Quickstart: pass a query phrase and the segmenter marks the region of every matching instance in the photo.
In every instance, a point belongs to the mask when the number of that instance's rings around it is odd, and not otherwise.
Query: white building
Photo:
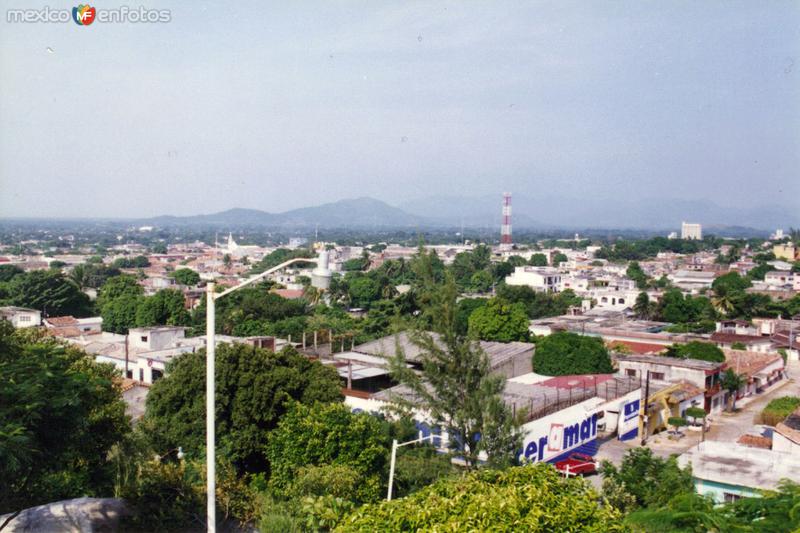
[[[0,307],[0,319],[7,319],[15,328],[19,328],[37,326],[41,325],[41,312],[33,309],[10,306],[5,307]]]
[[[511,275],[507,276],[505,280],[508,285],[526,285],[536,290],[547,292],[558,292],[561,282],[561,275],[556,268],[548,267],[521,266],[515,268],[515,270]]]
[[[681,238],[685,240],[702,240],[702,228],[701,224],[697,223],[692,223],[682,222],[681,231]]]
[[[774,450],[748,447],[729,442],[704,441],[678,457],[678,462],[682,468],[691,465],[696,490],[699,494],[712,496],[717,503],[730,502],[743,497],[759,497],[761,490],[775,490],[782,479],[794,479],[800,468],[800,457]]]

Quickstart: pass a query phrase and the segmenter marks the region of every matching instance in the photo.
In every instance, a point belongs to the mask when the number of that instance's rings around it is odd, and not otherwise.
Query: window
[[[152,376],[152,382],[154,383],[163,376],[163,372],[159,370],[155,369],[153,369],[151,374]]]
[[[144,374],[143,369],[140,368],[139,371],[139,381],[142,382],[144,381]]]
[[[723,494],[725,503],[731,503],[741,499],[742,496],[738,494],[728,492],[724,492]]]
[[[663,372],[651,372],[649,377],[653,380],[657,380],[659,381],[664,380],[664,376],[665,376]]]
[[[141,336],[141,342],[146,342],[148,341],[148,337],[146,336]]]
[[[19,317],[19,322],[29,322],[31,321],[31,317],[27,315],[22,315],[20,316]]]
[[[624,304],[625,302],[624,298],[619,298],[618,303],[620,304]]]
[[[637,373],[638,372],[634,369],[626,369],[625,372],[626,376],[632,377],[636,377]]]

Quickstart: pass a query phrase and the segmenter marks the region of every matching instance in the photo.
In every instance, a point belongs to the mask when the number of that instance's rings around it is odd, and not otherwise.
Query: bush
[[[564,531],[605,532],[624,531],[621,513],[611,506],[601,506],[593,489],[581,479],[564,479],[548,463],[509,468],[505,470],[481,469],[459,478],[442,480],[408,497],[364,506],[356,510],[339,524],[335,531],[379,531],[383,532],[406,531]]]
[[[707,361],[712,362],[725,362],[725,357],[724,352],[719,348],[713,344],[705,342],[694,341],[684,344],[674,344],[667,349],[666,356],[687,359],[687,358]]]
[[[558,332],[543,338],[537,342],[536,349],[533,359],[533,367],[535,372],[545,375],[554,376],[580,374],[588,374],[611,373],[613,369],[608,351],[601,338],[583,336],[568,332]]]
[[[800,406],[800,397],[785,396],[771,400],[762,411],[760,417],[763,424],[773,426],[787,418],[792,412]]]

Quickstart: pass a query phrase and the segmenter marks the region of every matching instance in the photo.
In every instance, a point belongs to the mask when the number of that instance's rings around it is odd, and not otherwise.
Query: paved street
[[[713,416],[710,430],[706,434],[706,440],[727,441],[734,441],[751,430],[755,423],[756,416],[772,399],[787,395],[800,396],[800,364],[795,362],[788,365],[787,370],[789,379],[756,398],[737,403],[737,413],[720,413]],[[677,441],[670,440],[664,432],[649,438],[647,444],[656,455],[664,457],[674,454],[680,454],[700,442],[701,433],[684,430],[685,437]],[[615,436],[602,439],[596,456],[598,461],[608,460],[618,465],[627,451],[639,445],[639,440],[624,442],[618,440]],[[587,478],[598,490],[602,483],[602,477],[598,475]]]

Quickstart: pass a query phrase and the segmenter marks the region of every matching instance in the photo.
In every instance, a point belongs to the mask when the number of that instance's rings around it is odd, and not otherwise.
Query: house
[[[764,389],[785,378],[785,366],[784,361],[780,354],[741,350],[723,349],[728,367],[738,374],[744,376],[745,383],[737,394],[737,400],[746,397],[762,393]]]
[[[797,255],[797,251],[794,245],[790,243],[785,244],[777,244],[773,246],[773,253],[777,259],[781,259],[792,262],[795,261]]]
[[[535,347],[533,343],[517,342],[504,343],[498,342],[480,341],[480,346],[487,355],[489,359],[491,369],[495,372],[509,378],[532,372],[532,359]],[[395,355],[398,345],[403,352],[407,361],[413,365],[418,365],[423,349],[412,342],[407,332],[401,332],[396,335],[391,335],[363,344],[353,347],[352,351],[375,356],[390,357]],[[438,342],[438,334],[432,333],[433,338]]]
[[[59,337],[77,337],[85,335],[101,334],[102,330],[102,317],[77,318],[70,316],[62,316],[60,317],[51,317],[45,318],[43,322],[48,331],[52,334]]]
[[[668,276],[668,279],[676,286],[682,289],[693,291],[698,291],[704,288],[710,288],[716,276],[716,272],[690,270],[678,270]]]
[[[716,331],[710,335],[710,340],[720,348],[729,349],[735,346],[743,346],[747,351],[770,352],[774,351],[772,347],[772,340],[768,337],[757,335],[742,335],[734,333],[725,333],[720,331]]]
[[[548,292],[557,292],[561,284],[561,275],[557,269],[553,267],[520,266],[515,268],[514,272],[505,278],[506,284],[511,285],[525,285],[539,291]]]
[[[731,502],[743,497],[758,497],[761,490],[775,490],[782,479],[794,479],[800,470],[800,457],[779,451],[760,448],[749,447],[730,442],[705,441],[700,443],[678,457],[678,462],[681,467],[691,466],[693,479],[698,493],[712,496],[716,503]]]
[[[772,449],[779,452],[789,453],[796,457],[800,457],[800,408],[798,408],[783,421],[777,424],[773,433],[773,442]]]
[[[618,356],[617,363],[620,373],[628,377],[673,383],[685,381],[694,385],[704,392],[704,401],[703,408],[708,412],[718,412],[724,408],[725,391],[720,388],[721,373],[726,368],[726,364],[693,359],[687,359],[648,355]]]
[[[8,306],[4,307],[0,307],[0,318],[8,320],[16,328],[32,327],[41,325],[41,312],[37,310],[12,306]]]

